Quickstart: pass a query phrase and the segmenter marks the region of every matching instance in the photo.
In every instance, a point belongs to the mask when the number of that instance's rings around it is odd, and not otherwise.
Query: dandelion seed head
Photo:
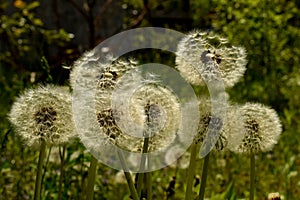
[[[177,131],[179,127],[181,114],[180,105],[179,101],[176,95],[169,89],[165,87],[158,85],[153,84],[145,85],[135,92],[131,99],[130,108],[130,116],[134,123],[139,124],[145,130],[150,134],[150,140],[149,151],[155,151],[160,150],[167,146],[175,139]],[[142,147],[143,143],[141,140],[136,143],[138,149]]]
[[[226,88],[227,87],[232,87],[243,75],[246,69],[246,51],[241,47],[230,46],[226,38],[223,38],[219,36],[197,31],[191,32],[179,42],[176,54],[176,67],[184,78],[192,84],[197,85],[205,85],[208,81],[217,80],[222,80]]]
[[[211,99],[205,96],[203,96],[199,101],[200,107],[199,105],[200,113],[200,119],[198,128],[198,132],[194,140],[195,143],[203,142],[205,138],[207,135],[209,129],[212,129],[220,133],[220,134],[217,140],[216,147],[219,149],[223,149],[223,145],[226,141],[226,137],[223,134],[221,130],[223,126],[223,122],[224,123],[218,115],[213,115],[212,112],[212,104]],[[211,137],[215,137],[213,136],[208,136]]]
[[[71,103],[71,96],[68,88],[50,85],[46,86],[27,90],[22,95],[16,99],[9,114],[9,119],[17,132],[28,146],[39,146],[43,140],[50,145],[58,145],[69,142],[72,138],[76,137],[75,127],[72,116]]]
[[[85,52],[82,57],[75,61],[70,74],[70,84],[73,89],[76,87],[91,88],[95,86],[96,79],[97,75],[103,73],[105,64],[109,62],[110,62],[112,58],[111,57],[107,57],[106,62],[102,62],[102,64],[98,58],[97,59],[96,53],[94,50],[90,50],[92,51]]]
[[[239,143],[234,142],[233,147],[231,150],[242,153],[249,153],[251,152],[256,153],[262,151],[266,151],[271,150],[276,143],[282,131],[281,123],[277,114],[275,110],[264,105],[256,103],[247,103],[242,106],[239,110],[242,115],[243,119],[244,133],[242,141]]]
[[[130,146],[125,144],[125,140],[126,142],[131,143],[132,138],[126,136],[119,127],[117,122],[119,118],[117,113],[119,112],[118,108],[113,108],[112,103],[112,96],[120,77],[127,72],[137,67],[137,62],[131,59],[126,60],[120,59],[110,62],[110,65],[103,65],[103,71],[98,74],[96,83],[95,104],[96,113],[97,117],[97,121],[102,131],[106,136],[108,141],[124,149],[129,150]]]
[[[225,109],[219,111],[216,107],[214,113],[212,113],[212,106],[214,102],[206,97],[200,98],[200,120],[198,128],[198,133],[195,139],[195,143],[203,142],[206,137],[208,137],[210,142],[213,143],[215,142],[215,147],[218,151],[228,147],[230,145],[229,140],[242,141],[242,134],[232,134],[236,132],[242,133],[243,129],[243,125],[241,115],[237,112],[238,107],[227,102],[218,102],[217,106],[220,106],[220,109]],[[225,111],[225,116],[222,118],[219,114]],[[211,133],[217,135],[206,135],[209,133],[209,129],[213,130]]]
[[[95,106],[98,123],[102,132],[106,135],[107,141],[125,150],[133,152],[141,152],[144,141],[145,132],[150,137],[149,144],[149,151],[155,151],[164,147],[167,142],[171,142],[175,138],[178,124],[180,123],[180,105],[176,96],[167,88],[160,86],[156,76],[149,74],[143,79],[137,67],[137,63],[133,60],[117,60],[108,66],[104,66],[103,76],[98,79],[95,97]],[[120,101],[120,98],[125,99],[129,99],[128,105],[120,105],[116,106],[113,101]],[[143,133],[138,135],[132,135],[133,132]],[[127,78],[121,78],[125,73]],[[114,94],[118,97],[115,100]]]

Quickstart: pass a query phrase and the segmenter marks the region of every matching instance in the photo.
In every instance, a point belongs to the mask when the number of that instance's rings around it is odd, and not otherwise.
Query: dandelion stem
[[[252,151],[250,154],[250,200],[254,200],[255,184],[255,155]]]
[[[58,198],[58,200],[61,200],[62,198],[62,187],[64,175],[64,168],[65,162],[64,157],[65,159],[65,152],[66,148],[65,146],[61,147],[63,148],[62,153],[60,150],[60,157],[61,161],[60,172],[59,187]]]
[[[150,157],[149,159],[150,155],[147,155],[147,160],[148,172],[144,175],[146,176],[145,179],[146,190],[147,196],[147,200],[152,200],[152,175],[150,171]]]
[[[48,151],[46,161],[44,165],[44,168],[42,176],[42,181],[41,181],[43,184],[45,176],[46,175],[46,171],[49,161],[51,153],[52,147],[50,146]],[[45,189],[43,189],[45,188],[41,189],[41,195],[45,195]]]
[[[97,164],[97,159],[93,156],[92,156],[89,169],[88,172],[88,176],[87,191],[86,189],[87,193],[87,198],[85,199],[89,200],[92,200],[94,195],[94,187],[96,174]]]
[[[193,199],[193,184],[194,176],[196,165],[196,161],[198,145],[194,143],[191,146],[191,151],[190,162],[188,170],[188,174],[187,181],[185,200],[188,200]]]
[[[147,134],[144,139],[142,154],[141,159],[140,167],[139,171],[141,172],[145,171],[146,155],[146,154],[148,151],[149,138]],[[144,177],[144,173],[139,173],[138,175],[137,188],[137,192],[139,196],[141,196],[142,186]]]
[[[209,153],[205,156],[204,161],[202,172],[201,180],[200,184],[201,182],[200,190],[198,198],[198,200],[202,200],[204,199],[204,195],[205,191],[206,183],[208,173],[209,159],[210,153]]]
[[[37,172],[35,186],[34,200],[39,200],[41,197],[42,178],[43,161],[44,161],[46,154],[46,145],[45,141],[42,141],[41,144],[40,148],[38,164],[37,168]]]
[[[125,162],[122,152],[119,150],[117,150],[118,155],[123,169],[124,171],[125,176],[127,181],[127,183],[129,187],[130,193],[131,191],[131,195],[133,199],[134,200],[139,200],[138,194],[136,190],[130,174],[128,171],[129,171]]]
[[[152,177],[151,172],[147,172],[146,175],[146,184],[147,196],[147,200],[152,200],[152,179],[151,179]]]

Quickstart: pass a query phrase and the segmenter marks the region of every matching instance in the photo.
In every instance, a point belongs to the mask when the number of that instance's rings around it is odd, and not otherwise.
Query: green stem
[[[194,176],[196,165],[196,161],[198,145],[194,143],[191,146],[190,165],[189,163],[188,174],[186,188],[185,200],[189,200],[193,199],[193,186]]]
[[[147,134],[146,137],[144,139],[142,154],[141,160],[140,167],[139,171],[141,172],[145,171],[146,155],[144,155],[148,152],[149,138]],[[142,186],[143,185],[144,173],[139,173],[138,176],[137,186],[137,190],[138,196],[141,196]]]
[[[94,156],[92,156],[89,169],[88,172],[88,179],[87,188],[86,193],[87,191],[87,198],[85,199],[89,200],[93,200],[94,194],[94,187],[96,174],[97,164],[98,161],[97,160]]]
[[[139,198],[136,190],[131,176],[127,167],[125,160],[121,151],[119,150],[117,150],[118,155],[124,172],[129,188],[129,189],[131,193],[131,197],[132,195],[133,200],[139,200]]]
[[[64,173],[64,168],[65,162],[64,160],[66,147],[65,146],[61,147],[63,148],[62,154],[60,151],[60,157],[61,161],[60,172],[59,187],[58,198],[58,200],[61,200],[62,198],[62,188]]]
[[[209,159],[210,153],[209,153],[205,156],[204,161],[202,172],[201,180],[200,184],[201,182],[200,190],[198,198],[198,200],[202,200],[204,199],[204,195],[205,191],[206,183],[208,173]]]
[[[80,200],[84,199],[85,195],[84,196],[85,188],[85,182],[86,176],[84,172],[85,172],[85,164],[84,166],[85,156],[84,152],[81,148],[81,154],[82,156],[80,160],[81,164],[80,171],[81,176],[77,176],[78,184],[81,181],[80,185],[82,186],[78,188],[80,188],[80,193],[79,191],[77,198],[78,196],[78,200]]]
[[[250,154],[250,200],[254,200],[255,184],[255,155],[252,151]]]
[[[42,176],[42,184],[44,182],[45,174],[46,176],[46,171],[49,161],[51,153],[52,147],[50,146],[48,151],[46,161],[44,165],[44,168]],[[45,195],[45,188],[42,188],[41,191],[41,195]]]
[[[152,200],[152,180],[151,176],[152,178],[151,172],[147,172],[146,175],[146,184],[147,196],[147,200]]]
[[[41,190],[42,180],[43,162],[45,158],[46,154],[46,145],[45,141],[42,141],[41,144],[40,148],[38,164],[37,168],[37,172],[35,186],[34,200],[40,200],[41,196]]]

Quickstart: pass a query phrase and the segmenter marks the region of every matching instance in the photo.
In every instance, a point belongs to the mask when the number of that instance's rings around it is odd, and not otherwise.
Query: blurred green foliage
[[[123,9],[123,29],[147,26],[160,26],[185,32],[194,29],[214,32],[229,38],[233,44],[243,46],[247,49],[248,57],[247,71],[242,80],[233,88],[228,91],[233,102],[257,101],[269,105],[277,110],[283,123],[284,131],[273,151],[257,155],[257,199],[264,199],[269,192],[278,192],[288,199],[297,199],[300,195],[300,89],[300,71],[299,67],[300,55],[300,15],[300,3],[296,0],[287,1],[281,0],[220,0],[204,1],[192,0],[188,1],[172,0],[163,1],[135,0],[124,0],[107,8],[114,10],[116,5]],[[66,49],[71,42],[72,35],[60,27],[49,29],[36,13],[40,6],[40,1],[0,1],[0,108],[0,186],[0,199],[32,199],[37,157],[37,152],[24,146],[10,127],[6,116],[16,96],[27,87],[48,82],[64,84],[68,78],[68,70],[55,65],[56,61],[51,54],[53,50],[60,55],[65,55],[59,47]],[[248,198],[249,172],[249,160],[246,156],[238,155],[228,152],[223,153],[213,152],[207,186],[206,196],[216,199],[227,199]],[[64,185],[64,199],[82,199],[87,177],[87,170],[90,156],[78,141],[67,149]],[[125,184],[115,182],[116,171],[99,164],[95,193],[95,199],[129,199],[128,190]],[[183,199],[184,195],[186,170],[176,170],[169,167],[153,173],[153,180],[155,199],[160,199],[166,196],[166,190],[173,175],[177,172],[174,199]],[[44,179],[45,183],[43,193],[46,199],[56,199],[59,174],[59,157],[58,148],[52,148]],[[156,50],[148,52],[142,50],[134,55],[144,63],[151,62],[158,62],[168,65],[174,65],[174,55]],[[64,58],[70,63],[75,59],[73,58]],[[195,191],[199,191],[199,185],[195,184]],[[200,173],[202,160],[198,164]]]
[[[1,100],[0,102],[1,108],[0,115],[1,121],[0,125],[2,137],[7,129],[8,122],[6,119],[6,114],[9,110],[14,98],[25,88],[42,81],[49,76],[50,71],[42,61],[44,56],[47,56],[48,48],[51,45],[63,46],[64,45],[71,40],[70,35],[62,29],[57,29],[51,30],[44,26],[44,24],[41,19],[37,17],[35,13],[40,4],[39,1],[33,1],[29,3],[19,0],[10,5],[9,1],[0,2],[0,11],[1,15],[0,20],[1,25],[0,30],[0,45],[0,89],[1,93],[0,96]]]

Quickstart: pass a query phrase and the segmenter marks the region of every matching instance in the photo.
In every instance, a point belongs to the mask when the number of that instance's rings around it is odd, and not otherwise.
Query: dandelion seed
[[[43,141],[50,145],[58,145],[66,143],[76,136],[75,126],[72,119],[71,100],[71,96],[67,87],[61,87],[50,85],[33,89],[29,89],[15,101],[9,114],[9,119],[14,126],[18,134],[23,138],[25,143],[29,146],[39,146]]]
[[[240,108],[239,111],[242,114],[243,118],[244,133],[242,142],[240,143],[233,140],[231,146],[232,146],[231,150],[238,152],[251,153],[249,152],[256,153],[262,151],[266,151],[271,150],[276,143],[280,135],[282,130],[280,121],[276,111],[268,107],[261,104],[255,103],[247,103]],[[240,132],[235,134],[241,134]]]
[[[246,69],[246,52],[243,47],[230,46],[227,40],[217,35],[212,35],[204,32],[194,31],[191,32],[179,42],[176,54],[176,67],[187,81],[195,85],[204,85],[209,81],[218,80],[219,82],[221,79],[226,87],[232,87],[243,75]]]

